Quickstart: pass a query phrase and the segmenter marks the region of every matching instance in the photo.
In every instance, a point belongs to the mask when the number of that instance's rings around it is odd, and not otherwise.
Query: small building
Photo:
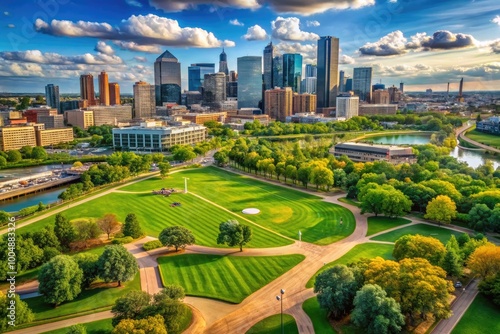
[[[64,113],[66,120],[67,124],[69,125],[78,127],[82,129],[86,129],[89,127],[94,125],[94,118],[93,111],[89,110],[69,110]]]
[[[227,116],[227,112],[218,112],[214,113],[188,113],[182,114],[182,118],[196,124],[203,124],[206,122],[210,121],[214,121],[224,123]]]
[[[397,112],[398,105],[396,104],[363,104],[359,106],[359,116],[374,115],[395,115]]]
[[[500,117],[496,116],[489,118],[485,120],[480,121],[476,123],[476,130],[487,133],[498,135],[500,135]]]
[[[341,143],[334,146],[330,149],[329,153],[337,157],[345,155],[353,161],[360,162],[370,162],[383,160],[393,164],[408,163],[416,163],[417,159],[411,147],[407,147],[383,145],[349,142]]]
[[[36,146],[35,130],[33,126],[8,126],[0,128],[0,150],[5,151],[20,149],[24,146]]]
[[[67,128],[49,129],[37,129],[35,126],[36,140],[37,146],[48,146],[57,144],[62,143],[70,142],[74,140],[73,129],[68,127]]]

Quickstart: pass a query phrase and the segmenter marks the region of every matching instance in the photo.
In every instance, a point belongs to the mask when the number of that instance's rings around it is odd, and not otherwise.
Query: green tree
[[[168,174],[171,168],[171,166],[169,162],[163,162],[158,164],[158,168],[160,169],[160,175],[162,179],[168,176]]]
[[[47,225],[41,230],[37,231],[33,233],[32,237],[33,241],[39,248],[43,249],[48,247],[52,247],[56,249],[60,249],[60,243],[55,233],[54,228],[52,225]]]
[[[170,247],[175,247],[175,251],[177,252],[179,248],[184,248],[188,245],[191,245],[195,243],[195,238],[190,230],[182,226],[172,226],[164,229],[159,235],[159,239],[161,243],[165,246]]]
[[[48,156],[44,148],[40,146],[37,146],[33,148],[31,156],[34,159],[43,160],[47,159]]]
[[[387,293],[378,285],[367,284],[358,291],[354,299],[354,308],[351,316],[351,320],[354,324],[362,329],[364,333],[371,334],[383,334],[400,333],[403,325],[405,324],[405,319],[401,312],[400,306],[393,298],[387,297]]]
[[[60,255],[53,258],[41,267],[38,277],[39,285],[39,291],[43,296],[45,302],[53,304],[57,307],[61,303],[67,301],[71,301],[79,295],[81,291],[81,284],[83,276],[82,270],[78,266],[76,262],[69,256],[65,255]]]
[[[497,275],[491,276],[490,276],[482,280],[479,284],[479,291],[492,300],[495,304],[500,306],[500,273],[495,274]]]
[[[87,246],[87,241],[89,240],[98,238],[101,234],[101,230],[97,224],[93,219],[81,219],[76,221],[73,225],[75,230],[76,240],[83,241]]]
[[[278,181],[280,180],[280,176],[283,175],[285,175],[286,167],[286,166],[285,162],[278,162],[276,165],[276,169],[275,171]],[[286,181],[286,175],[285,177],[285,183]]]
[[[129,281],[133,279],[138,271],[138,266],[137,261],[133,255],[127,251],[127,249],[121,245],[113,245],[109,246],[106,246],[104,252],[99,258],[97,265],[99,271],[99,275],[104,281],[108,282],[117,281],[120,287],[122,281]]]
[[[0,290],[0,332],[5,332],[9,328],[13,328],[9,325],[9,321],[15,321],[16,326],[23,324],[32,322],[34,320],[34,316],[32,312],[27,303],[20,299],[19,295],[15,294],[13,298],[8,298],[8,296],[4,294]],[[15,305],[13,306],[10,301],[15,301]]]
[[[11,150],[7,152],[7,160],[10,162],[14,163],[18,162],[22,160],[22,156],[20,152],[16,150]]]
[[[428,237],[416,234],[418,235],[405,235],[399,238],[395,243],[392,256],[398,261],[407,258],[423,258],[428,260],[432,265],[440,265],[444,258],[446,253],[446,249],[439,239]]]
[[[320,307],[326,310],[329,317],[337,319],[347,314],[351,311],[354,297],[358,288],[358,284],[355,278],[353,271],[345,265],[335,265],[335,266],[320,273],[317,277],[314,286],[314,292],[318,294],[317,297]]]
[[[450,224],[452,219],[456,217],[457,212],[455,202],[449,197],[445,195],[439,195],[428,203],[426,210],[425,218],[435,221],[439,223]]]
[[[125,222],[123,228],[123,232],[124,236],[130,236],[135,239],[139,238],[145,235],[144,234],[144,233],[140,226],[140,224],[138,220],[136,215],[134,213],[130,213],[125,217]]]
[[[297,180],[301,182],[303,186],[307,189],[308,184],[312,173],[312,168],[309,166],[301,166],[297,171]]]
[[[140,334],[144,333],[151,334],[167,334],[167,332],[164,321],[163,317],[160,315],[157,315],[138,320],[126,319],[119,322],[116,326],[111,333],[114,334]]]
[[[75,240],[76,236],[75,229],[71,223],[66,217],[59,213],[55,218],[55,222],[54,231],[59,241],[62,248],[68,250],[71,242]]]
[[[220,223],[219,228],[219,233],[217,239],[217,244],[225,244],[230,247],[239,246],[241,252],[244,245],[250,241],[252,237],[252,231],[250,227],[246,225],[240,224],[235,220],[228,220],[228,221]]]
[[[174,160],[183,162],[191,160],[195,158],[196,157],[196,153],[194,153],[193,148],[190,146],[182,146],[175,149],[172,149],[173,157]]]
[[[5,211],[0,211],[0,225],[6,225],[10,220],[10,214]]]
[[[297,179],[297,169],[295,166],[291,165],[287,165],[285,171],[285,183],[287,178],[293,179],[292,180],[294,184]]]
[[[21,154],[23,159],[30,159],[32,157],[32,153],[33,147],[31,146],[23,146],[19,151]]]
[[[98,219],[97,224],[101,231],[107,234],[108,240],[110,239],[110,235],[119,231],[121,226],[116,215],[115,214],[107,213],[109,214],[105,214],[102,218]]]
[[[492,215],[492,210],[485,204],[479,203],[475,204],[469,212],[469,227],[477,231],[483,231],[488,228],[489,224],[489,220]]]
[[[4,167],[7,166],[7,159],[5,157],[1,156],[0,157],[0,167]]]
[[[484,279],[485,278],[497,275],[500,271],[500,247],[492,244],[488,244],[479,247],[471,254],[467,262],[467,266],[471,271],[473,273],[479,276]]]
[[[462,262],[460,256],[456,250],[450,247],[447,247],[447,250],[444,258],[443,259],[441,266],[446,272],[449,276],[458,277],[462,275]]]
[[[319,166],[316,167],[311,170],[311,180],[310,178],[311,183],[315,184],[317,189],[321,186],[325,186],[328,192],[331,186],[332,186],[334,182],[333,177],[333,172],[329,169],[325,167]]]
[[[229,157],[226,151],[219,151],[214,154],[214,159],[220,167],[221,166],[226,165],[228,162],[229,164]]]
[[[189,311],[187,306],[181,302],[184,297],[184,291],[182,287],[178,286],[167,286],[166,288],[153,296],[153,300],[151,304],[144,312],[144,316],[162,315],[168,332],[179,332],[181,323],[180,320],[186,317]]]
[[[150,303],[151,297],[147,292],[141,291],[131,291],[123,296],[118,298],[110,311],[114,314],[113,315],[112,323],[114,327],[124,319],[138,319],[142,317],[144,310],[148,307]]]
[[[413,203],[417,207],[420,212],[423,212],[427,205],[433,198],[437,196],[436,192],[431,188],[425,186],[421,184],[411,184],[405,188],[403,192]]]
[[[81,324],[76,324],[71,326],[70,326],[66,334],[87,334],[87,330],[85,326]]]
[[[98,254],[88,253],[79,253],[73,256],[74,261],[77,263],[83,274],[82,283],[82,289],[90,287],[93,282],[98,278],[99,274],[97,263],[99,258]]]

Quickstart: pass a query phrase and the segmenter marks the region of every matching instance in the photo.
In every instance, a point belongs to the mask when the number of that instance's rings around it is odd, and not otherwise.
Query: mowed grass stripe
[[[272,257],[267,256],[251,257],[209,255],[203,254],[184,254],[176,256],[158,257],[159,267],[164,285],[171,284],[178,284],[184,287],[187,295],[212,298],[234,303],[240,303],[249,295],[288,271],[304,259],[304,255],[288,255]]]
[[[385,241],[394,242],[402,236],[409,234],[413,235],[418,234],[425,236],[433,237],[440,240],[445,245],[450,238],[452,234],[456,237],[464,233],[448,229],[430,225],[424,224],[417,224],[410,226],[401,228],[372,238],[373,240],[380,241]]]

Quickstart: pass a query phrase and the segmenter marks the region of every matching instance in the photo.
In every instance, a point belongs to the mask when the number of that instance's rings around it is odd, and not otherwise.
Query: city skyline
[[[347,0],[338,2],[310,1],[291,5],[279,0],[240,1],[236,0],[220,0],[216,2],[205,0],[129,0],[105,2],[89,1],[80,3],[57,0],[30,4],[9,0],[2,4],[0,32],[7,37],[0,41],[0,92],[42,92],[47,84],[59,85],[61,94],[79,92],[79,75],[90,73],[95,77],[103,70],[108,73],[110,82],[117,82],[124,94],[131,94],[134,81],[154,82],[154,60],[167,50],[176,56],[181,64],[182,90],[188,89],[188,65],[196,63],[218,63],[223,47],[227,55],[228,71],[235,70],[237,58],[245,56],[261,56],[266,45],[272,41],[280,53],[301,53],[304,65],[315,63],[318,37],[328,35],[338,37],[340,41],[339,69],[351,77],[353,67],[373,67],[373,82],[381,81],[387,86],[398,85],[403,80],[407,91],[423,91],[427,88],[446,92],[447,82],[451,82],[450,91],[457,92],[460,79],[464,76],[464,91],[483,90],[500,90],[500,10],[495,0],[463,1],[421,1],[414,3],[407,0]]]

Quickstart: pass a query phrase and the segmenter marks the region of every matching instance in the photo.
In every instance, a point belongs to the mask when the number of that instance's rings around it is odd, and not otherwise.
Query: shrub
[[[115,238],[112,240],[112,244],[125,244],[129,243],[133,241],[133,238],[129,236],[121,238]]]
[[[143,248],[146,252],[147,251],[163,247],[163,244],[158,240],[154,240],[152,241],[151,241],[144,243]]]

